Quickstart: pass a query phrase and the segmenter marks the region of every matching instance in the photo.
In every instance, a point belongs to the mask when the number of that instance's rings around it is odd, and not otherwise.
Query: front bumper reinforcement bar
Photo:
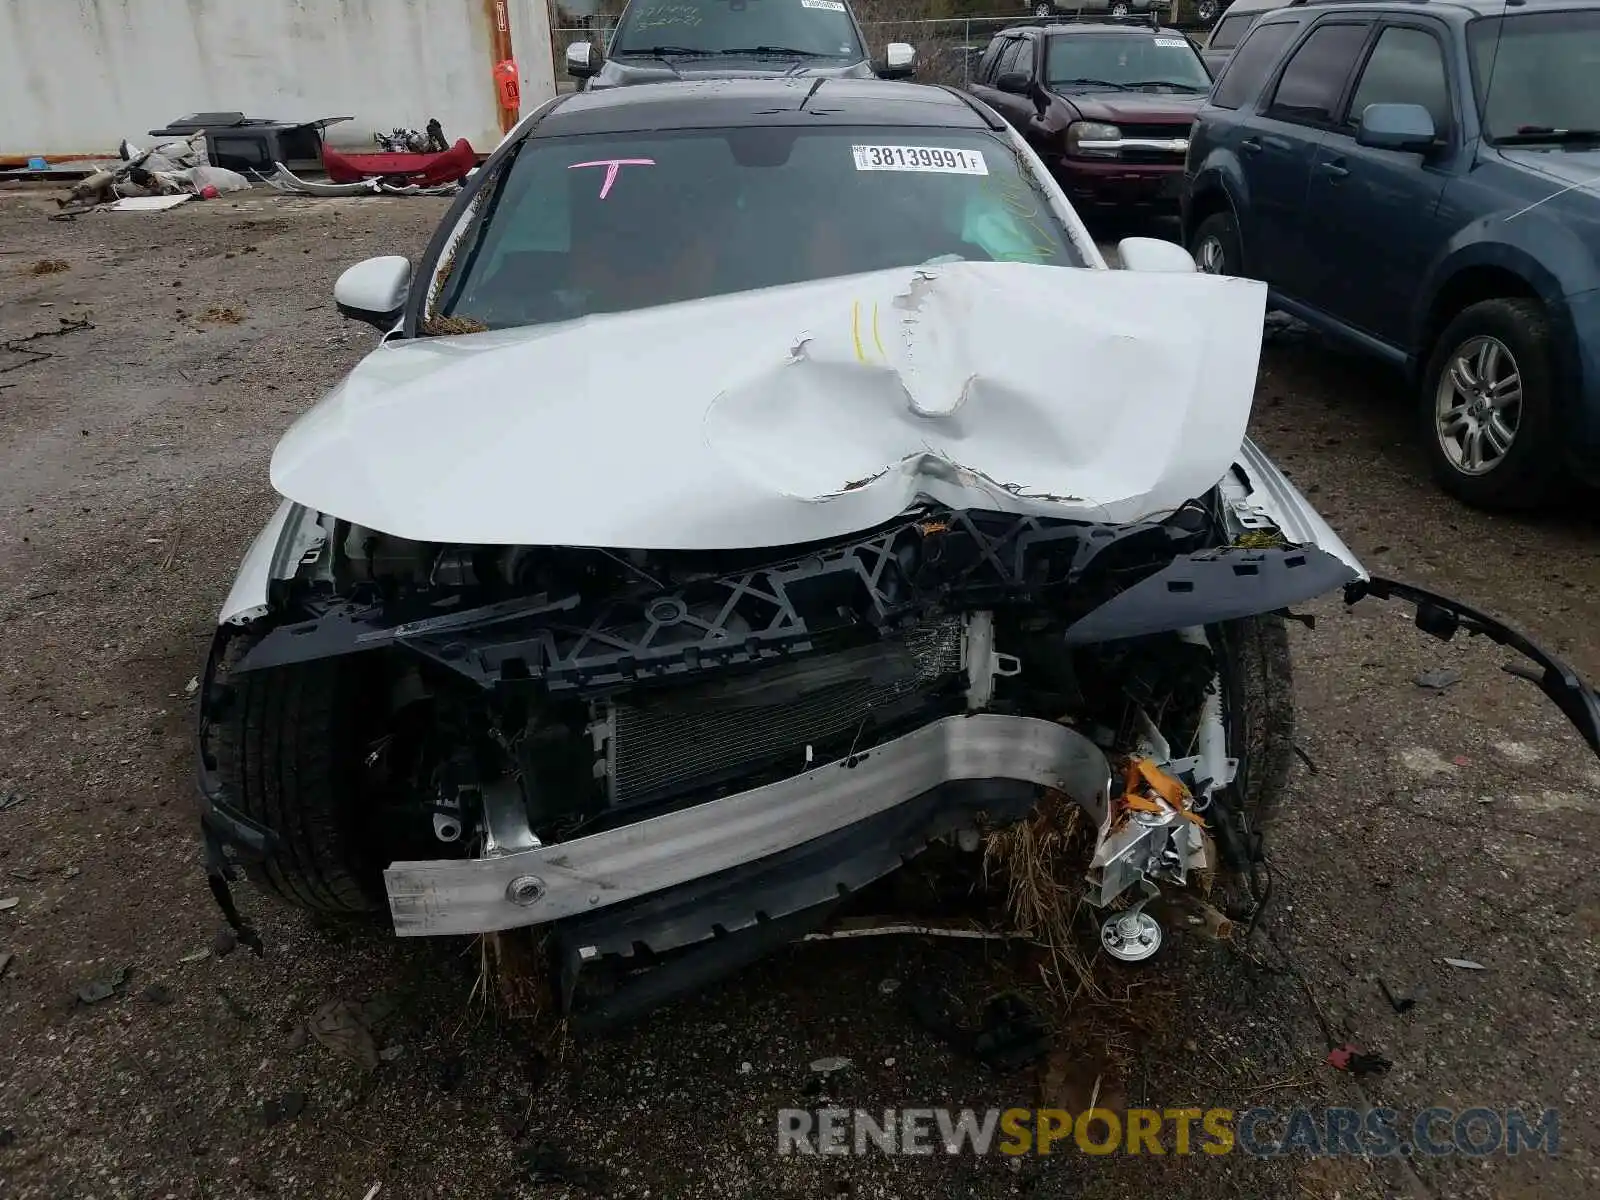
[[[1098,825],[1105,820],[1112,782],[1105,754],[1082,734],[1049,720],[991,714],[952,716],[848,757],[771,784],[570,841],[483,858],[393,863],[385,872],[385,883],[396,933],[401,936],[472,934],[540,924],[594,911],[789,850],[910,801],[949,782],[1004,778],[1059,790],[1077,802]]]

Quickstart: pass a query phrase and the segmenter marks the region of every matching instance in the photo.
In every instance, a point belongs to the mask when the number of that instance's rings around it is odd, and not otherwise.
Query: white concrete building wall
[[[356,120],[330,129],[332,144],[370,145],[373,131],[422,126],[437,116],[450,140],[466,136],[482,154],[494,148],[502,132],[494,79],[496,25],[509,26],[526,111],[555,93],[546,0],[0,0],[0,158],[113,154],[121,139],[144,140],[148,131],[196,111],[243,111],[247,116],[299,120],[352,114]]]

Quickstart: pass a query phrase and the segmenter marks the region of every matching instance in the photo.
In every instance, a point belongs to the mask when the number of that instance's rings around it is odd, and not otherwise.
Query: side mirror
[[[386,333],[398,321],[406,299],[412,266],[404,256],[384,256],[368,259],[345,270],[335,284],[334,295],[337,309],[345,317],[367,323]]]
[[[1001,74],[995,81],[995,85],[998,90],[1012,94],[1023,95],[1028,93],[1030,80],[1028,75],[1023,72],[1012,71]]]
[[[568,45],[565,52],[566,71],[569,76],[581,79],[595,75],[599,69],[598,58],[591,43],[587,42],[575,42]]]
[[[1194,273],[1197,267],[1189,252],[1176,243],[1160,239],[1143,237],[1130,237],[1121,240],[1117,246],[1117,254],[1123,269],[1138,272],[1171,273]]]
[[[915,69],[915,49],[911,44],[897,42],[888,44],[883,65],[877,72],[880,78],[889,79],[902,79],[911,77]]]
[[[1430,113],[1421,105],[1397,103],[1375,103],[1367,106],[1361,115],[1356,140],[1360,146],[1405,152],[1426,153],[1435,143],[1437,131]]]

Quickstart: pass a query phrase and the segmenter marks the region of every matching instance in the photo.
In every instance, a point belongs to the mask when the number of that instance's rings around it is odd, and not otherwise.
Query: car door
[[[1314,273],[1306,202],[1313,166],[1327,130],[1335,125],[1353,69],[1373,27],[1370,20],[1338,18],[1315,23],[1290,52],[1260,111],[1248,120],[1237,143],[1240,167],[1247,186],[1248,202],[1241,221],[1241,239],[1247,271],[1285,297],[1300,299]]]
[[[1001,76],[1015,72],[1033,78],[1035,41],[1026,35],[1018,34],[1002,39],[999,54],[988,61],[989,71],[972,90],[1026,137],[1030,132],[1030,122],[1036,111],[1032,100],[1027,96],[1000,90],[995,84]]]
[[[1338,129],[1329,132],[1317,153],[1306,204],[1316,244],[1304,300],[1332,316],[1396,346],[1404,345],[1417,284],[1450,231],[1439,220],[1439,202],[1460,153],[1460,116],[1454,109],[1448,73],[1451,65],[1442,26],[1423,17],[1383,21],[1354,86]],[[1430,112],[1439,135],[1434,151],[1422,154],[1358,146],[1355,137],[1362,112],[1372,103],[1419,104]]]

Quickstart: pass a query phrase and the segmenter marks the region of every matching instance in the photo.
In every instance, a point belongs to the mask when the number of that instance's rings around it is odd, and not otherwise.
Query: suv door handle
[[[1240,143],[1240,150],[1253,154],[1258,153],[1262,150],[1262,143],[1257,139],[1252,137],[1246,139]]]
[[[1318,169],[1322,172],[1335,178],[1346,178],[1350,173],[1348,168],[1342,165],[1342,160],[1319,163]]]

